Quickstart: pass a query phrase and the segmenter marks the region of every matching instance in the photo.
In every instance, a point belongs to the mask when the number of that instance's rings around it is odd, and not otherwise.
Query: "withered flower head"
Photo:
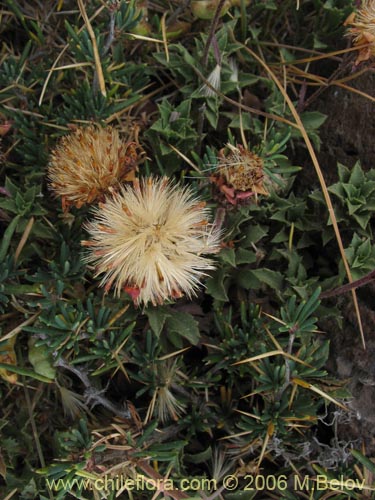
[[[178,420],[179,416],[185,412],[184,405],[179,401],[175,395],[176,388],[180,386],[183,381],[179,369],[177,360],[165,359],[167,360],[160,360],[154,364],[153,369],[156,376],[157,385],[154,389],[153,396],[147,411],[146,420],[147,421],[151,419],[155,409],[157,413],[159,421],[164,423],[171,418],[176,421]]]
[[[211,176],[211,181],[215,183],[231,204],[235,205],[241,200],[249,198],[258,194],[269,195],[264,185],[265,177],[263,169],[263,160],[254,153],[240,145],[234,146],[228,143],[227,147],[219,152],[219,162],[216,170]]]
[[[102,201],[107,193],[117,189],[120,182],[133,179],[139,159],[138,152],[140,148],[135,142],[122,142],[117,130],[110,126],[103,128],[95,124],[84,128],[78,128],[70,134],[62,138],[52,153],[48,169],[48,176],[51,188],[57,196],[61,196],[63,209],[65,212],[72,206],[79,208],[86,204]]]
[[[209,212],[204,203],[195,198],[191,190],[172,183],[165,178],[148,178],[123,187],[112,197],[107,197],[105,203],[94,209],[94,219],[85,226],[92,239],[81,243],[89,249],[85,261],[96,265],[96,276],[103,274],[101,285],[108,291],[114,283],[117,296],[123,290],[130,294],[136,306],[142,303],[161,304],[169,298],[177,298],[185,294],[189,297],[194,295],[206,270],[213,269],[213,262],[203,255],[219,252],[220,233],[208,220]]]
[[[352,38],[352,42],[355,47],[359,46],[359,53],[356,60],[356,64],[369,59],[371,57],[375,56],[375,0],[364,0],[361,8],[351,14],[347,19],[344,24],[353,26],[348,31],[348,35]],[[364,46],[361,49],[360,46]]]

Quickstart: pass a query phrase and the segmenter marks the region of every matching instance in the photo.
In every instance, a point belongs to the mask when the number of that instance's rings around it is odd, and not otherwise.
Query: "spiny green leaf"
[[[171,310],[172,314],[166,318],[165,327],[167,333],[171,332],[187,339],[193,345],[197,344],[200,338],[200,334],[198,324],[190,314]]]

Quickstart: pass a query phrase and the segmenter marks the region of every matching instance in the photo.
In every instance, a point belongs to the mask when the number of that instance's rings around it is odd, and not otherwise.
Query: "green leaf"
[[[43,382],[50,383],[51,383],[51,379],[43,376],[34,372],[34,371],[9,364],[5,363],[0,363],[0,369],[4,369],[10,372],[17,373],[17,374],[27,376]]]
[[[248,227],[247,227],[245,231],[245,235],[246,235],[245,239],[241,242],[244,247],[249,247],[252,243],[256,243],[268,234],[268,227],[266,226],[256,225],[252,225]]]
[[[252,289],[258,289],[261,285],[260,281],[257,278],[253,273],[252,270],[244,269],[246,270],[238,270],[234,278],[237,285],[247,290]]]
[[[241,118],[238,113],[227,112],[223,112],[222,115],[231,119],[231,121],[229,124],[229,128],[241,128],[244,130],[252,130],[253,128],[253,123],[252,118],[250,113],[242,114]]]
[[[371,214],[369,213],[367,214],[360,215],[354,214],[352,215],[354,219],[358,222],[359,226],[364,230],[366,229],[369,222],[371,218]]]
[[[176,108],[176,112],[181,113],[181,117],[188,117],[190,116],[191,104],[191,100],[189,99],[185,99],[187,100],[182,101],[178,107]]]
[[[349,183],[352,184],[357,187],[361,187],[365,182],[366,180],[365,175],[359,163],[360,162],[356,162],[351,172]]]
[[[236,267],[236,254],[234,249],[232,248],[223,248],[220,253],[220,257],[223,261],[223,262],[227,263],[233,267]]]
[[[185,62],[192,67],[196,67],[196,61],[193,56],[189,53],[187,49],[180,44],[176,44],[176,46],[181,53]]]
[[[211,458],[212,454],[212,450],[210,444],[206,449],[200,452],[193,454],[186,453],[185,452],[184,457],[187,461],[188,462],[196,464],[206,462]]]
[[[315,35],[314,36],[314,41],[313,45],[314,49],[318,49],[318,50],[327,48],[327,44],[326,44],[319,39],[320,38]]]
[[[212,296],[215,300],[227,302],[229,300],[227,294],[226,288],[224,284],[225,277],[228,275],[225,269],[222,268],[215,271],[213,275],[207,279],[206,284],[206,293]]]
[[[282,288],[283,280],[283,276],[280,272],[276,271],[266,268],[260,268],[262,269],[251,270],[250,272],[262,283],[264,283],[276,290],[280,290]]]
[[[20,219],[20,215],[17,215],[10,223],[5,231],[0,248],[0,263],[4,260],[6,255],[13,235]]]
[[[321,290],[319,286],[311,296],[309,300],[304,304],[299,313],[297,319],[300,323],[303,323],[307,318],[309,316],[317,309],[320,304],[319,296],[321,292]]]
[[[343,183],[341,182],[331,185],[328,189],[328,191],[334,194],[342,200],[345,200],[345,193],[343,187],[342,188]]]
[[[285,242],[289,240],[289,236],[283,227],[278,233],[277,233],[271,241],[271,243],[280,243]]]
[[[251,250],[247,250],[246,248],[239,248],[236,252],[236,261],[237,265],[244,264],[250,264],[255,263],[257,259],[255,251]]]
[[[165,326],[168,333],[173,333],[185,338],[190,341],[191,344],[196,345],[200,338],[200,334],[198,324],[190,314],[171,310],[171,314],[166,320]]]
[[[10,193],[12,199],[13,198],[17,195],[18,189],[16,185],[9,179],[11,178],[6,177],[5,182],[5,186],[6,190]]]
[[[375,464],[368,459],[368,458],[358,451],[356,450],[351,450],[352,455],[372,474],[375,474]]]
[[[216,129],[218,124],[219,115],[218,110],[209,109],[212,107],[207,107],[205,111],[205,115],[210,125],[213,129]],[[210,99],[207,99],[207,101],[210,101]]]
[[[317,111],[308,111],[310,112],[305,112],[301,114],[301,119],[303,124],[306,129],[313,130],[317,129],[324,123],[328,116],[324,114]]]
[[[150,423],[150,424],[147,428],[143,430],[143,432],[137,442],[137,446],[140,447],[144,444],[143,443],[147,442],[147,440],[153,433],[158,425],[158,421],[156,419],[155,421]]]
[[[152,330],[159,339],[162,330],[165,324],[166,319],[171,316],[171,310],[165,307],[151,308],[150,306],[145,312],[147,316]]]
[[[29,360],[33,367],[36,373],[41,375],[49,379],[53,380],[56,374],[56,370],[52,363],[52,358],[46,346],[42,345],[36,346],[36,338],[30,338],[28,345],[29,345],[29,349],[28,356]]]

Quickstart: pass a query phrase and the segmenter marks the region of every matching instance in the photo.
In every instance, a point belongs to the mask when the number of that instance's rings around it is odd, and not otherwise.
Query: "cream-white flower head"
[[[121,188],[113,197],[108,197],[105,203],[94,209],[94,219],[85,225],[91,240],[82,242],[90,251],[84,260],[96,266],[96,276],[103,275],[101,284],[108,291],[114,284],[116,296],[124,290],[132,296],[135,304],[162,304],[165,300],[181,297],[184,293],[189,297],[195,294],[206,271],[214,268],[212,260],[203,255],[219,252],[220,233],[209,221],[209,212],[204,203],[197,199],[189,188],[180,186],[169,181],[165,178],[155,178],[151,177]]]

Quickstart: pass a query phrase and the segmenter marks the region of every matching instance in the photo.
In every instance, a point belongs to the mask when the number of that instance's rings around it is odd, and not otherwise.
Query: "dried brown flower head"
[[[344,25],[352,25],[347,34],[351,37],[353,45],[359,48],[359,53],[356,60],[356,64],[367,60],[371,57],[375,56],[375,0],[364,0],[361,8],[357,11],[352,13],[345,22]]]
[[[161,304],[169,298],[177,298],[185,294],[189,297],[194,295],[206,271],[213,268],[213,262],[203,255],[219,252],[220,235],[218,230],[208,221],[209,213],[204,203],[195,198],[191,190],[172,183],[165,178],[149,178],[123,187],[111,197],[107,197],[105,203],[94,209],[94,219],[85,226],[92,239],[81,243],[90,249],[85,261],[96,265],[96,276],[103,274],[101,285],[108,291],[114,283],[117,296],[123,290],[130,294],[135,304]]]
[[[52,153],[48,171],[50,186],[56,195],[62,197],[62,206],[65,213],[72,206],[79,208],[86,204],[102,201],[107,193],[116,190],[121,182],[133,179],[139,160],[140,146],[135,142],[122,142],[117,130],[110,126],[104,128],[94,125],[83,128],[78,128],[70,134],[62,138]]]
[[[235,205],[241,200],[247,199],[258,194],[268,195],[268,191],[266,190],[264,185],[265,177],[263,169],[263,160],[254,153],[240,145],[235,146],[228,144],[226,148],[222,149],[219,153],[219,162],[216,170],[210,177],[211,181],[215,183],[231,204]]]

